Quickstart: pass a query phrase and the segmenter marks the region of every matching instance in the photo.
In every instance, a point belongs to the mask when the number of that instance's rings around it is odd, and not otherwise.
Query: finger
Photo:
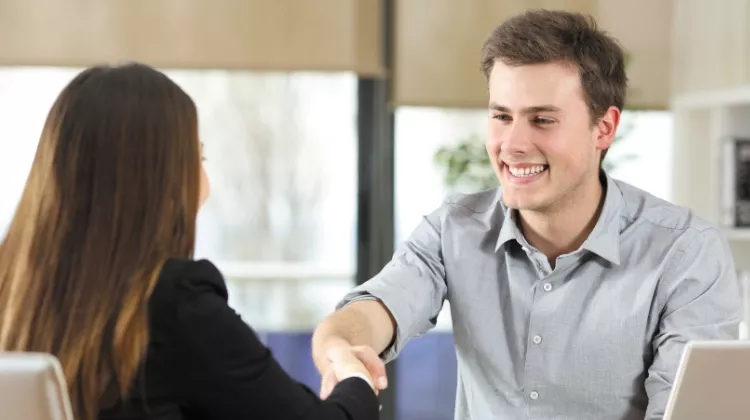
[[[330,368],[323,377],[322,380],[322,398],[324,399],[328,397],[331,393],[338,382],[338,380],[334,370]]]
[[[323,400],[327,399],[330,394],[332,390],[332,388],[330,384],[330,380],[326,377],[325,377],[321,380],[320,397]]]
[[[325,400],[330,394],[338,382],[337,378],[333,369],[329,368],[323,376],[322,375],[320,398]]]
[[[386,371],[384,363],[371,347],[363,346],[358,346],[352,348],[353,353],[360,359],[370,373],[372,377],[376,382],[376,386],[381,390],[386,388],[388,384],[387,379]]]

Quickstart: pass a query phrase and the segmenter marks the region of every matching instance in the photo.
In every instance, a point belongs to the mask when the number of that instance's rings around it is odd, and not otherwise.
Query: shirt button
[[[542,341],[542,337],[538,335],[535,335],[532,340],[534,344],[540,344]]]
[[[543,285],[543,289],[548,292],[552,290],[552,285],[550,283],[546,283]]]
[[[533,400],[537,400],[539,396],[539,395],[536,391],[532,391],[531,393],[530,391],[529,397]]]

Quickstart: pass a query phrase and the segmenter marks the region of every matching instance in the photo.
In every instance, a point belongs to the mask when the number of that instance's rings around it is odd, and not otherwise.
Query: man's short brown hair
[[[496,59],[510,66],[518,66],[559,61],[573,64],[579,69],[584,98],[589,108],[592,123],[604,115],[610,106],[615,106],[622,112],[627,88],[627,81],[623,50],[615,39],[597,28],[595,20],[591,17],[578,13],[554,10],[531,10],[512,17],[496,28],[485,42],[482,49],[481,68],[488,80]],[[601,157],[603,159],[607,150],[603,150]]]

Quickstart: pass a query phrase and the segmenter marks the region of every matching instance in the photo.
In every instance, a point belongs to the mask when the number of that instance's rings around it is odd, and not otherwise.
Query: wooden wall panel
[[[171,68],[211,68],[273,70],[334,70],[353,71],[366,75],[382,75],[380,64],[381,44],[379,5],[377,0],[210,0],[0,0],[0,65],[29,65],[84,66],[104,61],[140,60],[156,66]]]
[[[612,33],[634,57],[629,73],[634,93],[629,98],[629,106],[663,109],[667,107],[669,95],[669,54],[671,30],[672,1],[668,0],[510,0],[503,1],[490,0],[396,0],[396,28],[394,97],[397,105],[459,107],[486,107],[486,82],[479,68],[481,46],[492,30],[510,16],[528,9],[541,8],[572,10],[590,14],[596,18],[602,28]]]
[[[675,7],[672,43],[671,87],[674,94],[687,93],[723,89],[750,84],[750,0],[725,0],[721,2],[708,2],[700,0],[679,0],[679,7]]]
[[[626,102],[626,107],[653,109],[665,109],[669,107],[670,90],[671,42],[673,15],[673,2],[669,0],[630,0],[626,1],[600,0],[596,18],[599,25],[617,39],[630,56],[631,60],[627,69],[630,90]]]

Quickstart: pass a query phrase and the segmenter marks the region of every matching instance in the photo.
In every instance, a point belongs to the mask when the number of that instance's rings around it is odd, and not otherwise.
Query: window
[[[4,235],[20,198],[36,149],[39,137],[48,112],[59,92],[78,71],[72,69],[28,68],[0,68],[0,146],[3,151],[0,155],[0,225],[0,234]]]
[[[615,166],[608,172],[612,177],[629,183],[667,201],[671,200],[672,173],[673,121],[672,113],[667,111],[625,111],[622,116],[620,132],[622,137],[612,148],[605,160]]]
[[[337,301],[352,287],[355,263],[357,163],[356,120],[356,77],[348,74],[227,72],[223,71],[173,71],[169,74],[191,94],[199,107],[207,170],[211,179],[212,193],[200,215],[196,255],[217,261],[231,282],[232,303],[249,323],[259,330],[310,329],[334,308]]]
[[[357,165],[356,118],[356,75],[344,73],[261,73],[257,72],[172,70],[166,72],[192,96],[199,110],[200,128],[212,190],[211,196],[199,215],[196,258],[211,258],[226,275],[230,288],[231,303],[248,323],[260,330],[309,329],[333,309],[334,305],[353,284],[355,258]],[[56,68],[1,68],[0,73],[0,172],[0,232],[5,232],[20,197],[46,115],[59,92],[80,70]]]

